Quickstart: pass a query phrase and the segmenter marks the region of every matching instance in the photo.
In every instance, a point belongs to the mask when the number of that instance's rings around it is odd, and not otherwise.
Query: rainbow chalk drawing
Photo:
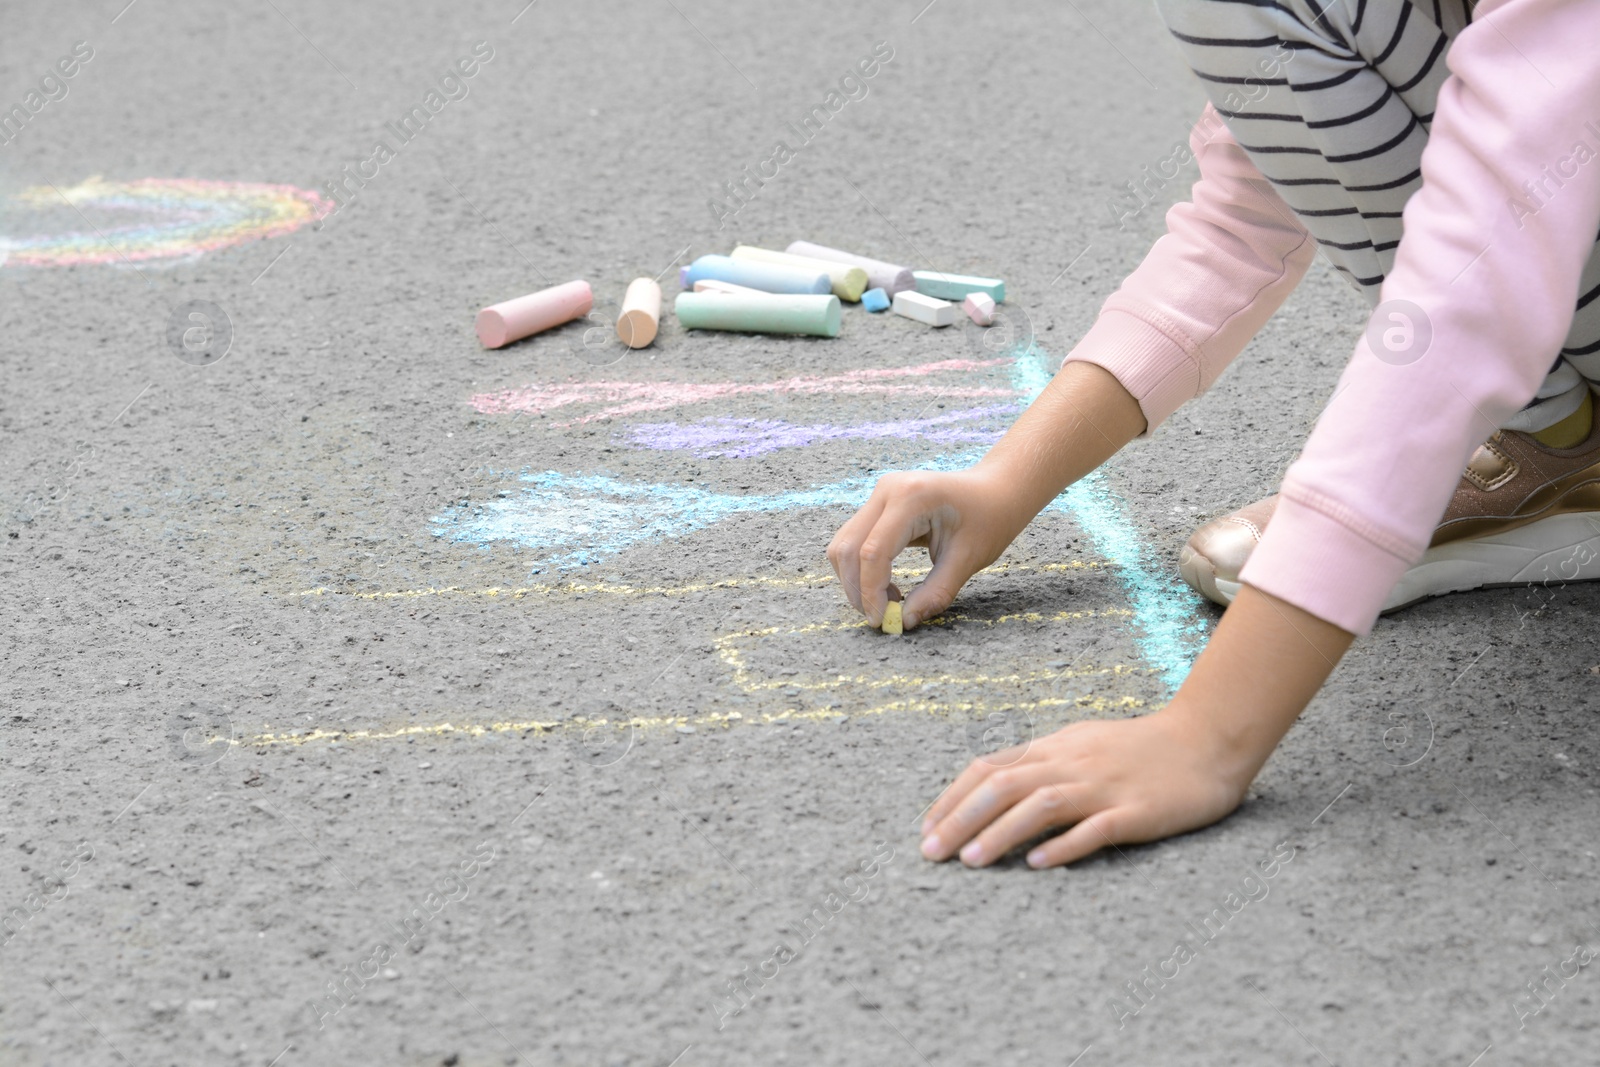
[[[826,395],[865,395],[885,397],[996,398],[1015,399],[1016,389],[1006,386],[952,386],[926,380],[943,374],[969,374],[976,370],[1010,365],[1012,358],[981,360],[954,359],[904,367],[863,369],[832,376],[803,376],[775,381],[750,383],[736,382],[691,383],[636,381],[571,382],[509,390],[473,396],[470,403],[479,413],[542,415],[575,405],[600,404],[602,409],[554,426],[559,428],[591,422],[622,418],[689,405],[738,397]]]
[[[287,185],[181,179],[151,179],[116,181],[93,178],[66,188],[46,186],[27,188],[13,197],[13,217],[61,209],[81,225],[85,214],[101,221],[82,231],[0,235],[0,262],[13,267],[53,267],[82,265],[176,263],[239,244],[288,234],[329,214],[333,203],[317,193]]]

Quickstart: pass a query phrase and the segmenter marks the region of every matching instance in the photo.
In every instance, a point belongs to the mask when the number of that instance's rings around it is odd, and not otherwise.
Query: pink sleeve
[[[1096,322],[1065,359],[1094,363],[1108,370],[1139,402],[1147,422],[1145,438],[1183,403],[1206,391],[1299,282],[1317,252],[1312,239],[1236,142],[1210,104],[1189,138],[1201,174],[1192,190],[1192,201],[1174,206],[1167,214],[1168,233],[1157,241],[1140,265],[1105,303]]]
[[[1398,366],[1378,360],[1363,337],[1301,456],[1286,474],[1279,506],[1240,579],[1355,634],[1366,634],[1399,576],[1426,551],[1471,452],[1536,394],[1571,325],[1583,267],[1595,249],[1600,212],[1600,73],[1592,45],[1600,40],[1600,4],[1593,0],[1483,0],[1447,55],[1452,74],[1441,90],[1430,139],[1422,157],[1423,184],[1404,209],[1405,235],[1382,291],[1383,301],[1409,301],[1431,326],[1431,344],[1415,362]],[[1524,183],[1541,182],[1543,193],[1531,201]],[[1380,304],[1374,319],[1387,325],[1389,309]]]

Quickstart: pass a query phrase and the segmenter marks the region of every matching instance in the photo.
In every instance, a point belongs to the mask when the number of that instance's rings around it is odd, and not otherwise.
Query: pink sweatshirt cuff
[[[1359,533],[1318,506],[1292,497],[1293,488],[1286,487],[1259,542],[1240,573],[1240,580],[1360,637],[1370,632],[1384,602],[1412,561],[1376,544],[1370,534]]]
[[[1113,375],[1138,402],[1146,420],[1146,429],[1139,437],[1147,437],[1178,408],[1201,392],[1201,369],[1184,346],[1155,326],[1134,314],[1108,306],[1063,362],[1080,361],[1098,365]]]

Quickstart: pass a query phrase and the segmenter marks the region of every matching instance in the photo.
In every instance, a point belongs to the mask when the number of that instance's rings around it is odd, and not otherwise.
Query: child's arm
[[[851,604],[881,625],[892,560],[909,545],[928,548],[933,571],[906,599],[903,624],[910,628],[946,609],[966,579],[996,559],[1034,516],[1060,492],[1207,388],[1299,281],[1315,251],[1304,230],[1208,106],[1189,141],[1202,171],[1191,200],[1168,213],[1168,232],[1114,296],[1047,388],[981,462],[961,473],[909,472],[884,477],[866,504],[836,535],[827,551]],[[957,811],[957,804],[986,779],[990,790],[997,784],[980,760],[934,808],[944,823],[929,854],[947,856],[993,820],[1000,819],[981,845],[996,850],[976,862],[990,862],[1024,817],[1049,797],[1071,797],[1100,815],[1044,861],[1059,864],[1092,850],[1079,842],[1111,827],[1121,840],[1146,840],[1212,822],[1235,807],[1250,779],[1349,642],[1309,616],[1244,588],[1218,638],[1167,712],[1124,722],[1084,723],[1035,743],[1019,772],[1043,784],[1077,783],[1059,794],[1051,789],[1004,819],[1007,801],[980,808],[990,794],[981,789]],[[1272,627],[1279,611],[1321,651],[1298,667],[1288,667],[1295,652],[1282,656],[1280,685],[1229,703],[1223,683],[1252,647],[1278,648],[1257,635]],[[1076,821],[1072,808],[1056,809],[1053,826]],[[1017,775],[1006,770],[997,783],[1014,789]],[[1248,662],[1260,673],[1272,659],[1258,657]]]
[[[1348,648],[1353,636],[1293,606],[1245,586],[1174,700],[1156,714],[1129,720],[1078,723],[1024,747],[975,761],[931,808],[925,826],[924,855],[943,860],[959,850],[968,864],[986,865],[1023,841],[1070,821],[1079,825],[1029,854],[1034,867],[1071,862],[1111,842],[1149,841],[1206,825],[1233,811],[1262,764]],[[966,472],[894,474],[882,480],[867,505],[839,531],[828,551],[852,601],[875,622],[881,621],[891,561],[907,544],[924,544],[936,560],[933,571],[905,602],[907,626],[943,611],[965,580],[998,557],[1025,525],[1066,486],[1090,471],[1145,429],[1140,405],[1110,373],[1089,362],[1070,362],[980,463]]]
[[[1310,237],[1235,140],[1209,104],[1188,139],[1200,171],[1190,202],[1178,204],[1167,215],[1168,232],[1105,305],[1093,328],[1080,340],[1048,387],[977,467],[957,473],[909,472],[885,476],[861,510],[842,527],[827,550],[850,603],[880,626],[893,558],[908,546],[928,548],[934,569],[906,599],[903,622],[908,629],[946,609],[966,579],[995,560],[1043,506],[1074,481],[1093,470],[1135,436],[1145,436],[1184,402],[1205,391],[1297,284],[1316,253]]]
[[[930,574],[907,597],[902,621],[908,629],[944,610],[971,575],[992,563],[1041,509],[1070,484],[1096,468],[1146,427],[1139,405],[1109,372],[1089,362],[1068,363],[1006,434],[976,466],[961,472],[905,472],[883,476],[866,504],[836,533],[827,552],[850,602],[877,626],[881,625],[893,559],[908,546],[927,547],[934,564]]]

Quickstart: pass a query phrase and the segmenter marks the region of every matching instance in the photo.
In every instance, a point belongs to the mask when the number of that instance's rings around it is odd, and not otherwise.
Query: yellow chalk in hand
[[[902,604],[897,601],[891,601],[886,604],[881,630],[887,634],[899,635],[903,634],[902,612]]]

